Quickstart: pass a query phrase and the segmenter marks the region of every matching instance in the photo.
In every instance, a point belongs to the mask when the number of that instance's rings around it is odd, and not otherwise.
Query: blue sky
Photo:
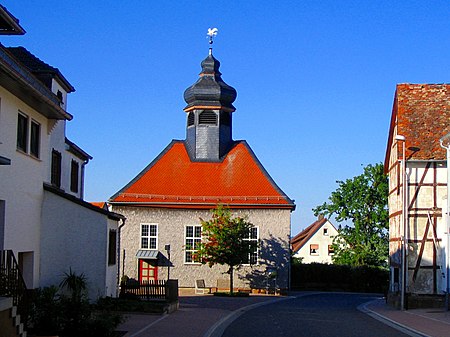
[[[214,56],[221,61],[222,78],[238,91],[233,123],[234,139],[246,139],[262,163],[277,183],[298,205],[292,217],[292,231],[294,235],[315,220],[311,209],[327,200],[337,186],[336,182],[361,174],[363,166],[383,161],[396,83],[448,83],[450,76],[450,3],[446,1],[311,1],[107,1],[3,0],[2,4],[19,19],[28,34],[18,37],[1,36],[0,42],[6,46],[22,45],[47,63],[58,68],[77,90],[68,98],[68,111],[75,117],[67,126],[67,136],[94,157],[86,171],[86,201],[106,200],[127,183],[160,153],[172,139],[185,139],[184,90],[197,80],[201,62],[208,54],[206,34],[208,27],[218,27],[219,33],[214,44]]]

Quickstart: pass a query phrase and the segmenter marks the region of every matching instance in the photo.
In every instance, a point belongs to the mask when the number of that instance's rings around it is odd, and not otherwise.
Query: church
[[[223,81],[219,70],[220,62],[214,57],[210,47],[208,56],[202,61],[200,78],[184,92],[186,120],[186,139],[172,141],[156,158],[125,186],[109,199],[108,204],[113,211],[123,215],[127,220],[120,233],[120,264],[121,274],[140,281],[178,279],[180,288],[194,288],[196,280],[204,280],[207,287],[216,287],[219,281],[228,278],[226,266],[215,265],[211,268],[196,262],[193,256],[201,239],[201,219],[211,219],[211,210],[220,205],[228,207],[234,216],[244,217],[255,226],[247,239],[258,242],[245,265],[235,272],[235,290],[263,289],[267,287],[269,280],[276,288],[285,289],[289,288],[291,212],[295,209],[295,204],[277,185],[264,168],[245,140],[232,140],[233,103],[237,95],[236,90]]]

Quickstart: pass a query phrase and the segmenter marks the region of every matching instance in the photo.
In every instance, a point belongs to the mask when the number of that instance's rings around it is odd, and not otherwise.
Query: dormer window
[[[217,125],[217,115],[214,111],[208,110],[204,110],[206,111],[202,111],[199,115],[199,125]]]
[[[63,95],[61,91],[59,89],[57,92],[57,97],[62,104],[63,101]]]
[[[63,101],[63,93],[59,90],[58,90],[56,95],[59,101],[60,106],[63,106],[64,102]]]
[[[193,112],[191,112],[188,114],[187,125],[188,127],[193,126],[195,123],[195,116]]]

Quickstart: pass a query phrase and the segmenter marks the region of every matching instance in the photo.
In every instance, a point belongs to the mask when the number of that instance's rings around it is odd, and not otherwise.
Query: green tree
[[[212,218],[207,221],[200,219],[202,226],[202,241],[199,245],[197,252],[194,257],[203,264],[207,264],[211,267],[216,264],[225,265],[230,266],[227,272],[230,276],[230,293],[233,293],[233,274],[234,270],[244,263],[248,263],[250,253],[255,247],[250,244],[248,240],[250,229],[254,226],[242,217],[233,217],[229,209],[219,205],[216,209],[212,210]]]
[[[368,265],[373,266],[387,266],[388,252],[388,209],[387,205],[388,197],[388,179],[384,173],[382,163],[374,165],[369,165],[364,168],[364,173],[346,181],[337,181],[339,187],[330,195],[329,202],[312,209],[316,216],[320,214],[329,217],[334,215],[336,222],[351,221],[353,225],[340,227],[339,234],[335,239],[333,245],[334,251],[333,262],[340,264],[346,264],[354,266]]]

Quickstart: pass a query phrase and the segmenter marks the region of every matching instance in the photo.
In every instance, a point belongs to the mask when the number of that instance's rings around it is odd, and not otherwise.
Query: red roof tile
[[[91,205],[92,203],[92,205],[102,209],[106,209],[107,211],[107,207],[105,202],[90,202]]]
[[[295,205],[274,182],[262,166],[248,145],[245,141],[237,142],[227,155],[222,162],[209,162],[191,161],[183,141],[173,141],[164,151],[133,180],[110,199],[112,203],[178,208],[211,208],[218,204],[222,204],[237,208],[283,208],[294,209]]]
[[[446,160],[446,153],[444,149],[440,147],[440,138],[450,132],[450,84],[398,84],[394,100],[385,164],[388,163],[393,139],[393,132],[396,120],[398,124],[397,134],[405,136],[406,140],[406,160]],[[402,155],[401,151],[402,147],[398,146],[398,158],[401,159]]]

